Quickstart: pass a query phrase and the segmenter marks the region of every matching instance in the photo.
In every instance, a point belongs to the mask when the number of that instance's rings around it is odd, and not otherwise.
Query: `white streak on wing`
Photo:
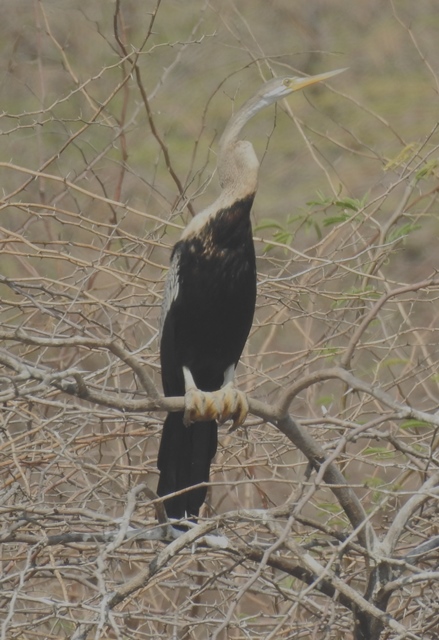
[[[185,390],[186,392],[192,389],[197,389],[194,379],[191,372],[188,367],[184,366],[183,367],[183,373],[185,384]]]
[[[179,268],[180,264],[179,253],[176,252],[173,258],[166,278],[161,313],[159,338],[161,339],[165,319],[173,301],[177,298],[179,290]]]
[[[235,371],[235,365],[233,364],[228,367],[224,373],[224,378],[223,387],[230,383],[234,383]]]

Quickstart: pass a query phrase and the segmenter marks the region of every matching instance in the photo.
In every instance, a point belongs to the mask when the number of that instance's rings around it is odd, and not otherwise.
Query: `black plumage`
[[[183,366],[189,367],[198,388],[203,391],[215,391],[223,385],[225,372],[231,365],[236,367],[252,324],[256,297],[256,275],[255,256],[250,219],[250,212],[253,200],[252,195],[235,203],[230,208],[220,211],[204,225],[199,233],[177,243],[173,251],[171,268],[176,268],[178,273],[178,293],[170,305],[163,322],[161,348],[162,378],[165,396],[182,396],[185,392]],[[164,425],[157,466],[161,472],[157,493],[162,496],[209,480],[210,463],[217,449],[217,421],[198,422],[186,427],[183,423],[183,412],[168,414]],[[206,494],[205,486],[167,500],[165,505],[168,516],[178,518],[197,516]]]
[[[168,516],[176,519],[197,517],[206,495],[206,487],[190,488],[197,484],[208,482],[211,462],[217,447],[217,421],[211,418],[233,419],[236,427],[244,421],[248,406],[244,395],[233,388],[234,371],[243,350],[253,319],[256,295],[256,272],[250,213],[257,186],[259,162],[250,142],[238,138],[245,123],[262,109],[295,91],[335,75],[339,70],[306,78],[276,78],[264,84],[254,96],[230,119],[219,142],[218,167],[221,194],[213,204],[191,220],[173,250],[165,291],[162,314],[160,351],[164,392],[166,396],[185,396],[186,412],[170,413],[165,420],[158,458],[159,477],[158,494],[163,496],[182,491],[180,495],[169,498],[164,503]],[[188,416],[195,422],[186,427],[184,418]],[[199,391],[214,393],[202,396]]]

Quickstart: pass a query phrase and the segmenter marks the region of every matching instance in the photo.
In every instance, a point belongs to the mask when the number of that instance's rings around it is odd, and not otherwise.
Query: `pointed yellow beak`
[[[347,68],[344,68],[336,70],[303,78],[291,78],[291,82],[290,86],[293,91],[301,90],[302,89],[313,84],[326,80],[347,70]]]

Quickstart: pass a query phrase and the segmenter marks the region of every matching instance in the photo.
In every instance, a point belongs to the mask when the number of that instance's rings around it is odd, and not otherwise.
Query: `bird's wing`
[[[178,250],[174,250],[169,270],[166,279],[161,312],[159,338],[161,339],[164,323],[172,303],[177,298],[179,291],[179,277],[180,253]]]

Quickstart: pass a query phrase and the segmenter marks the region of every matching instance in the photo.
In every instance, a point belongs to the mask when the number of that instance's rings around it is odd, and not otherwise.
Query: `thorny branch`
[[[389,394],[363,382],[341,367],[333,367],[309,376],[281,394],[278,402],[271,405],[250,399],[250,409],[254,414],[277,427],[307,458],[314,469],[318,471],[313,487],[314,492],[322,479],[330,487],[353,526],[353,535],[357,535],[371,562],[390,558],[395,545],[407,522],[425,501],[439,481],[439,475],[432,476],[421,492],[408,501],[389,531],[386,540],[378,545],[373,529],[359,500],[335,464],[304,427],[288,414],[289,406],[297,395],[313,385],[334,378],[347,383],[352,391],[365,393],[389,407],[400,417],[415,417],[439,426],[437,415],[417,411],[392,398]],[[15,371],[14,392],[9,399],[34,395],[35,390],[20,392],[19,382],[32,380],[42,383],[48,393],[51,387],[90,402],[125,412],[168,411],[183,409],[183,398],[160,398],[152,379],[139,359],[127,351],[120,341],[77,336],[48,338],[34,335],[20,328],[13,331],[1,331],[0,339],[41,347],[79,347],[97,350],[107,350],[128,366],[138,378],[147,397],[141,400],[135,400],[89,388],[81,371],[69,369],[63,372],[57,372],[33,366],[5,354],[0,354],[0,362]],[[136,504],[128,497],[128,504],[117,533],[68,533],[45,537],[45,545],[68,544],[79,542],[106,542],[105,557],[126,540],[172,540],[174,530],[165,525],[148,531],[132,530],[129,523]],[[175,541],[144,572],[128,583],[107,601],[107,606],[111,608],[135,591],[146,585],[157,571],[182,549],[217,526],[216,520],[210,520],[206,527],[191,529],[191,534],[178,535]],[[363,615],[370,615],[405,637],[418,637],[405,632],[404,628],[356,594],[351,588],[346,588],[343,582],[333,576],[324,591],[340,591],[349,607],[359,606]],[[309,575],[298,569],[289,571],[315,586],[315,580],[328,575],[307,553],[295,551]],[[36,536],[5,534],[2,542],[17,541],[38,545]],[[434,285],[435,280],[412,286],[411,291]],[[381,300],[372,308],[375,316],[385,301]],[[297,504],[291,511],[294,522],[294,512],[300,514],[301,506]],[[265,561],[271,566],[271,550],[268,555],[264,552]],[[85,628],[78,628],[75,637],[82,637]],[[136,487],[134,497],[146,487]],[[405,293],[410,289],[406,287],[393,295]],[[372,313],[368,313],[368,324],[372,319]],[[363,321],[361,333],[366,329]],[[361,334],[357,332],[356,342]]]
[[[384,117],[375,79],[366,76],[343,92],[308,93],[290,104],[294,114],[281,105],[274,120],[268,113],[247,130],[261,162],[261,184],[254,210],[259,276],[258,309],[250,341],[238,369],[238,385],[249,393],[251,414],[244,429],[233,433],[222,427],[203,516],[183,532],[166,521],[162,501],[156,495],[157,449],[163,412],[183,409],[183,398],[163,398],[158,383],[157,330],[164,272],[182,225],[167,221],[187,203],[189,189],[204,205],[213,201],[203,194],[214,172],[215,156],[210,147],[224,123],[224,100],[239,105],[264,76],[327,70],[329,62],[319,28],[310,27],[314,8],[298,9],[281,2],[271,20],[268,40],[257,11],[205,2],[192,14],[178,5],[166,13],[163,3],[116,3],[112,23],[101,0],[80,11],[26,0],[10,4],[0,66],[7,91],[1,108],[2,182],[0,242],[0,640],[24,636],[129,639],[168,637],[189,640],[216,636],[374,640],[409,638],[435,640],[439,621],[437,556],[439,545],[437,526],[439,418],[439,295],[435,241],[437,234],[439,132],[434,99],[437,37],[416,8],[381,8],[387,36],[400,43],[400,65],[380,66],[387,96],[398,95],[391,117]],[[337,1],[326,20],[342,10],[349,33],[364,38],[365,26],[379,48],[380,35],[373,2],[359,12]],[[299,28],[300,71],[291,68],[291,19]],[[275,27],[283,57],[267,60]],[[418,58],[406,53],[403,37]],[[223,70],[213,79],[214,65]]]

